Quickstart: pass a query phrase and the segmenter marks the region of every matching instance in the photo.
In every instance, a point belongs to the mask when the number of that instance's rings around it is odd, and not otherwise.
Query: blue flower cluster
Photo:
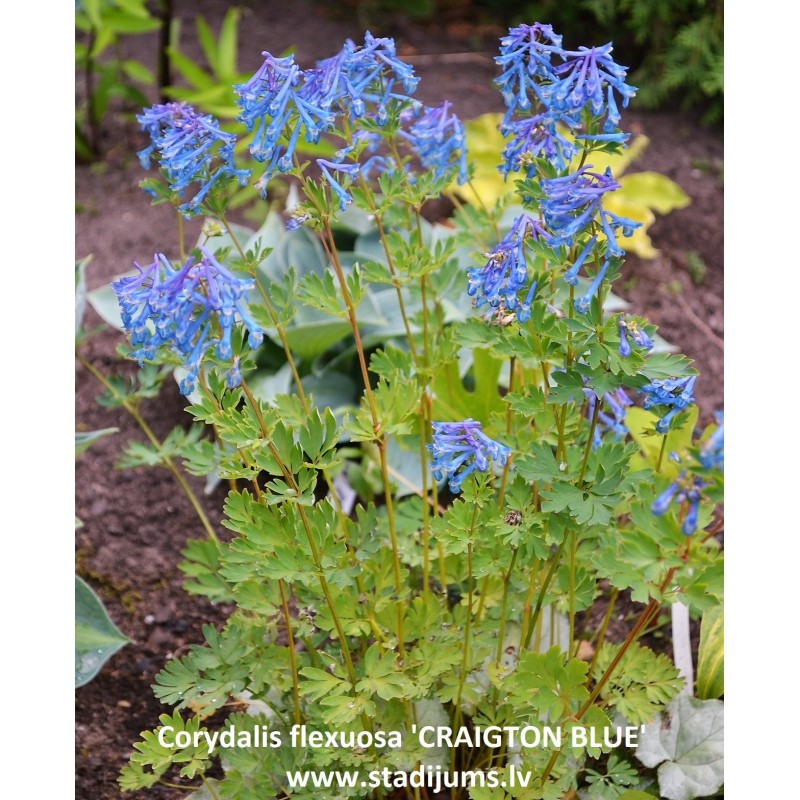
[[[697,528],[699,508],[701,497],[700,490],[705,486],[705,482],[698,478],[688,478],[684,470],[677,479],[672,483],[656,498],[651,507],[652,513],[658,516],[664,515],[674,500],[681,504],[688,503],[688,509],[681,525],[681,532],[688,536],[693,534]]]
[[[661,379],[655,379],[641,388],[641,392],[645,395],[644,408],[648,410],[658,406],[665,406],[669,408],[668,412],[656,423],[656,432],[663,434],[667,433],[674,416],[694,402],[693,389],[697,376],[690,377]]]
[[[511,452],[510,448],[486,436],[481,429],[481,423],[470,418],[461,422],[433,422],[433,442],[427,446],[433,457],[432,472],[437,481],[448,479],[451,492],[458,493],[464,480],[471,472],[478,471],[485,472],[488,468],[490,460],[501,466],[505,465]]]
[[[501,39],[500,55],[494,59],[504,70],[496,82],[501,88],[507,110],[500,128],[503,133],[512,137],[504,153],[504,164],[501,170],[506,174],[529,165],[531,157],[543,155],[558,169],[566,168],[575,152],[575,145],[560,132],[561,125],[576,134],[575,138],[624,143],[629,137],[617,128],[620,118],[616,95],[621,98],[624,108],[637,89],[625,83],[627,69],[614,62],[610,55],[612,44],[572,51],[561,49],[562,37],[554,32],[551,25],[536,24],[511,27],[507,36]],[[584,110],[598,118],[605,116],[602,132],[591,134],[580,133],[583,124]],[[531,95],[542,110],[521,123],[513,117],[519,111],[532,110]]]
[[[285,172],[291,170],[298,140],[301,133],[307,142],[316,144],[323,132],[334,130],[337,118],[345,116],[352,123],[365,115],[382,127],[389,120],[391,103],[406,104],[419,82],[411,67],[397,57],[393,39],[374,37],[368,32],[362,47],[348,40],[337,55],[317,63],[315,68],[302,71],[292,57],[276,58],[267,52],[263,53],[265,60],[257,72],[245,83],[235,87],[241,112],[239,118],[254,135],[250,150],[254,159],[268,164],[258,184],[265,193],[268,180],[278,171]]]
[[[402,135],[409,141],[419,157],[421,165],[425,168],[434,170],[435,177],[439,178],[450,172],[453,165],[458,165],[458,183],[463,184],[468,180],[464,128],[458,117],[449,112],[450,103],[446,101],[440,106],[426,109],[411,126],[409,131],[400,131]]]
[[[635,319],[633,319],[621,313],[618,319],[618,326],[620,339],[619,354],[626,359],[631,353],[631,341],[639,347],[645,350],[651,350],[654,346],[653,341]]]
[[[137,116],[137,120],[150,137],[152,144],[138,153],[143,169],[149,169],[153,153],[157,153],[160,165],[165,171],[171,189],[180,196],[193,183],[199,184],[200,188],[191,200],[180,206],[181,213],[188,218],[198,214],[202,203],[213,186],[223,177],[235,178],[241,185],[245,185],[250,175],[250,170],[236,168],[234,164],[234,148],[236,137],[221,130],[218,121],[209,115],[201,114],[185,103],[172,102],[165,104],[156,104]]]
[[[718,426],[710,436],[700,445],[698,459],[701,465],[707,469],[715,468],[724,469],[724,415],[721,410],[714,415],[717,422]]]
[[[636,90],[625,83],[626,70],[610,59],[611,45],[568,51],[561,48],[562,39],[549,25],[537,24],[513,27],[501,41],[500,55],[495,59],[504,70],[496,81],[502,91],[507,110],[499,129],[509,138],[500,169],[506,176],[525,167],[528,178],[535,177],[537,159],[542,157],[564,174],[539,180],[542,196],[539,210],[544,224],[538,227],[542,237],[549,246],[575,251],[574,260],[563,277],[569,285],[577,285],[581,266],[594,254],[595,273],[586,293],[573,301],[577,313],[587,312],[610,268],[610,258],[624,255],[616,235],[631,236],[640,223],[616,215],[602,207],[603,195],[621,188],[609,169],[596,173],[588,163],[572,173],[566,172],[576,152],[576,140],[624,143],[628,137],[616,128],[620,119],[617,96],[625,107]],[[497,303],[498,271],[485,268],[469,272],[469,293]],[[521,271],[510,280],[500,281],[501,291],[508,288],[514,299],[506,306],[516,308],[516,292],[528,279]],[[516,113],[533,111],[532,97],[540,110],[518,119]],[[524,316],[516,315],[520,323],[528,318],[521,306]],[[572,131],[573,139],[564,135],[564,130]],[[592,133],[582,133],[586,124]],[[600,235],[606,242],[599,246]],[[602,132],[598,129],[603,116]]]
[[[209,251],[200,247],[201,255],[199,262],[191,256],[181,268],[175,268],[164,255],[155,255],[153,263],[144,268],[136,264],[139,274],[131,277],[124,277],[112,284],[120,306],[123,324],[135,349],[131,354],[141,365],[145,359],[152,359],[160,346],[167,345],[181,358],[188,373],[180,384],[180,392],[186,396],[193,391],[203,358],[212,348],[219,360],[232,362],[227,375],[228,386],[232,388],[241,382],[238,356],[233,356],[231,337],[237,315],[249,332],[248,342],[251,348],[257,348],[263,340],[263,332],[250,315],[245,296],[255,286],[252,279],[238,277],[218,262]]]
[[[525,243],[527,237],[536,240],[546,235],[542,223],[525,213],[516,219],[508,233],[490,252],[485,254],[488,262],[482,267],[468,270],[468,294],[476,298],[475,303],[478,308],[488,304],[493,310],[502,307],[510,311],[516,311],[518,321],[524,323],[530,318],[531,306],[537,285],[535,280],[529,285]],[[527,292],[521,304],[518,298],[519,292],[527,287]]]
[[[598,421],[594,431],[592,447],[596,448],[601,444],[603,435],[607,432],[611,433],[617,441],[623,439],[628,435],[628,430],[625,424],[625,409],[634,403],[620,386],[615,391],[605,393],[602,398],[603,404],[598,412]],[[588,410],[587,415],[589,419],[593,418],[597,397],[591,389],[585,388],[584,393],[587,399]],[[610,414],[604,410],[604,406],[608,408]]]
[[[551,232],[550,240],[553,245],[572,244],[576,238],[598,216],[604,233],[608,241],[607,252],[620,257],[624,253],[616,242],[615,229],[622,227],[624,235],[629,236],[638,224],[603,209],[601,203],[603,195],[607,192],[617,190],[621,185],[614,180],[609,167],[604,173],[591,172],[591,165],[586,165],[576,172],[560,177],[542,180],[541,185],[546,197],[541,204],[541,211]]]

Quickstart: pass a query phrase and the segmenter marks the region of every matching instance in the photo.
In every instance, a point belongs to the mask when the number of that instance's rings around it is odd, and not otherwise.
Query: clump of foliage
[[[141,158],[160,172],[142,184],[154,202],[174,209],[179,244],[112,284],[131,357],[144,367],[136,383],[114,380],[87,364],[106,389],[102,401],[132,413],[149,440],[128,447],[123,465],[166,467],[193,503],[206,537],[188,542],[183,566],[189,590],[236,606],[223,628],[204,627],[205,642],[166,663],[153,688],[160,699],[176,708],[140,740],[119,781],[124,790],[142,789],[177,774],[197,788],[196,798],[379,797],[399,788],[416,798],[430,797],[443,782],[454,798],[503,800],[524,779],[524,797],[614,796],[663,781],[673,798],[708,795],[721,788],[721,701],[677,697],[685,681],[670,660],[641,643],[663,606],[679,600],[698,616],[722,604],[721,520],[723,425],[696,433],[695,372],[687,358],[658,351],[654,325],[616,306],[610,291],[624,257],[621,243],[639,224],[609,209],[606,199],[620,188],[611,170],[593,167],[595,156],[626,147],[620,111],[635,93],[608,46],[568,49],[550,25],[513,27],[501,41],[498,82],[506,104],[499,169],[515,183],[522,210],[508,213],[507,202],[462,207],[450,225],[431,226],[421,211],[452,184],[471,181],[463,126],[447,102],[428,108],[414,98],[418,80],[388,39],[368,35],[310,68],[268,53],[258,72],[235,88],[251,160],[241,163],[236,143],[214,118],[179,102],[155,105],[139,117],[152,142]],[[226,219],[231,192],[250,180],[263,192],[284,174],[298,187],[285,232],[271,214],[260,231],[245,231]],[[139,407],[174,368],[194,425],[158,440],[144,422]],[[182,475],[181,464],[191,473],[228,480],[223,537],[205,515]],[[623,591],[642,608],[621,642],[607,642],[608,623]],[[639,767],[627,733],[660,713],[672,715],[654,728]],[[183,218],[204,214],[208,219],[195,248],[183,241]],[[299,143],[316,144],[325,136],[337,147],[330,158],[304,159]],[[350,401],[330,398],[343,381],[336,367],[349,376]],[[687,754],[691,748],[704,750],[701,770]]]

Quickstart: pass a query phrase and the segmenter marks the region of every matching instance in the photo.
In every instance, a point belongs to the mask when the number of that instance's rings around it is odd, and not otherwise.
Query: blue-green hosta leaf
[[[123,328],[117,296],[109,283],[88,293],[87,298],[88,302],[103,320],[104,322],[120,331],[124,330]],[[132,276],[137,274],[134,270],[115,277],[114,280],[118,280],[124,276]]]
[[[422,492],[422,468],[419,447],[419,438],[415,436],[389,437],[386,450],[390,482],[394,483],[397,487],[396,495],[398,498]]]
[[[255,397],[262,402],[268,404],[272,403],[276,395],[289,393],[292,381],[292,374],[290,366],[287,362],[280,369],[273,373],[264,369],[260,369],[247,378],[248,386]]]
[[[129,641],[112,622],[100,600],[87,584],[79,577],[75,575],[75,687],[80,687],[92,680],[106,661]]]
[[[75,456],[77,457],[87,450],[92,444],[101,438],[112,434],[120,430],[116,427],[109,427],[111,428],[99,429],[94,431],[82,432],[75,432]]]
[[[92,258],[92,254],[75,263],[75,327],[76,333],[80,328],[84,317],[87,298],[87,291],[85,273],[86,267]]]
[[[644,765],[651,768],[658,766],[659,795],[668,800],[691,800],[716,793],[723,784],[724,774],[723,747],[723,702],[718,700],[702,700],[680,694],[669,706],[667,715],[658,715],[651,724],[646,725],[634,754]]]

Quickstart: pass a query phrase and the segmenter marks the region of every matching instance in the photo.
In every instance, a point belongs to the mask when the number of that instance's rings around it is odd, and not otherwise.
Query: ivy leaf
[[[638,759],[647,767],[658,767],[659,794],[668,800],[691,800],[716,793],[724,783],[723,742],[723,720],[724,704],[718,700],[701,700],[681,694],[670,706],[666,714],[658,716],[652,724],[646,725],[640,737],[638,748],[634,751]]]

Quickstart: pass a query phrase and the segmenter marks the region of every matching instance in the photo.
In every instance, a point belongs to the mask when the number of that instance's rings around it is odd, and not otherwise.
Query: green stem
[[[287,645],[289,654],[292,677],[292,686],[294,709],[294,719],[296,724],[300,725],[302,721],[299,692],[298,674],[295,647],[291,624],[291,620],[285,588],[284,581],[278,578],[278,583],[281,599],[281,603],[287,635]]]
[[[554,576],[562,554],[567,538],[566,533],[556,552],[551,563],[539,593],[534,611],[527,631],[523,632],[522,645],[520,649],[528,649],[532,634],[536,626],[547,591]]]
[[[660,474],[663,460],[666,449],[667,441],[667,434],[663,435],[660,449],[656,469],[656,474]]]

